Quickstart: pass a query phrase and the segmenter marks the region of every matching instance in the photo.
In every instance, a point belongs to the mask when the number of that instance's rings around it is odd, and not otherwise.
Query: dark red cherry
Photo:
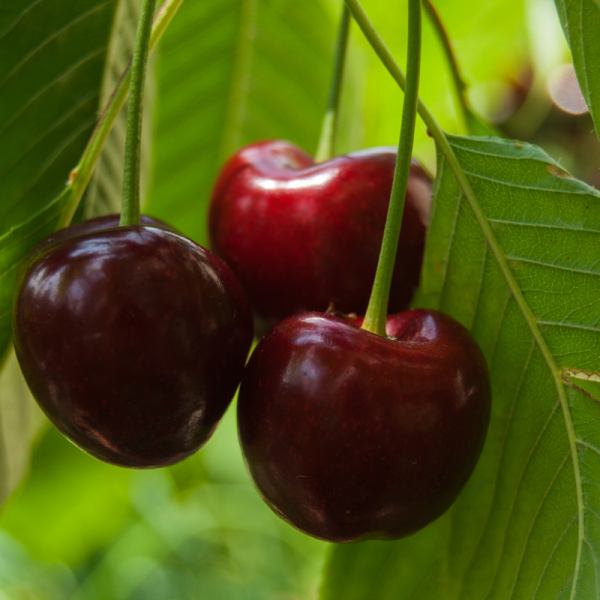
[[[471,475],[482,449],[490,416],[490,380],[484,356],[469,331],[449,316],[430,310],[412,310],[388,318],[388,334],[397,339],[379,337],[337,317],[314,313],[292,316],[277,324],[257,346],[244,373],[238,401],[238,423],[241,446],[250,476],[263,499],[281,517],[308,535],[334,542],[348,542],[369,539],[395,539],[410,535],[440,516],[449,508]]]
[[[339,311],[362,313],[366,310],[378,260],[390,195],[396,159],[396,148],[375,148],[337,157],[319,164],[292,143],[281,141],[267,141],[250,145],[242,149],[227,162],[215,184],[210,205],[209,226],[212,248],[236,273],[248,293],[252,307],[259,317],[273,322],[292,314],[310,310],[324,311],[332,302]],[[401,234],[390,298],[390,313],[406,309],[419,281],[431,195],[431,181],[419,165],[413,163],[409,180]]]
[[[92,227],[83,223],[34,250],[18,280],[13,323],[15,350],[26,380],[36,400],[54,425],[76,444],[94,456],[112,464],[131,467],[156,467],[172,464],[195,452],[208,440],[223,415],[239,383],[252,338],[252,314],[244,291],[230,269],[217,257],[190,240],[168,229],[141,225],[94,231],[69,238],[68,234]]]

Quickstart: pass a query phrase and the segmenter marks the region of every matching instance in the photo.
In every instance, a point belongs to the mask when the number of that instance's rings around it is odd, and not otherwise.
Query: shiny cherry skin
[[[316,313],[288,317],[273,328],[257,346],[244,373],[238,401],[238,430],[245,463],[257,490],[274,512],[298,529],[314,537],[333,542],[347,542],[375,539],[391,540],[410,535],[436,519],[449,508],[469,478],[481,452],[489,423],[491,404],[489,373],[482,351],[466,328],[450,317],[436,311],[416,309],[389,317],[387,325],[388,338],[377,336],[337,317]]]
[[[120,220],[120,214],[114,213],[97,217],[76,223],[55,232],[38,242],[22,262],[19,268],[20,273],[17,278],[22,277],[23,272],[38,254],[42,253],[45,249],[61,241],[81,235],[89,233],[118,227]],[[151,225],[167,229],[178,233],[172,226],[152,216],[141,214],[140,219],[140,225]]]
[[[32,253],[37,253],[41,251],[45,248],[58,242],[64,240],[88,233],[118,227],[120,220],[120,214],[114,213],[97,217],[77,223],[57,231],[38,243],[34,248]],[[176,231],[173,227],[163,221],[148,215],[142,214],[140,220],[140,225],[150,225]]]
[[[356,152],[318,164],[310,156],[293,144],[283,141],[264,141],[247,146],[239,151],[226,163],[213,189],[209,214],[209,229],[212,249],[225,260],[237,275],[248,293],[252,307],[258,316],[272,323],[292,314],[310,310],[325,311],[331,302],[339,311],[363,314],[366,309],[376,270],[387,212],[396,160],[396,149],[385,147]],[[419,165],[412,163],[390,300],[390,313],[407,309],[419,281],[431,195],[431,181]]]
[[[74,443],[92,455],[114,465],[139,468],[159,467],[177,462],[195,452],[209,439],[229,404],[238,386],[253,336],[251,311],[245,292],[229,268],[220,259],[187,238],[165,228],[139,225],[94,231],[72,237],[62,234],[49,245],[42,241],[41,250],[34,250],[17,283],[13,325],[15,347],[20,366],[34,397],[54,425]]]

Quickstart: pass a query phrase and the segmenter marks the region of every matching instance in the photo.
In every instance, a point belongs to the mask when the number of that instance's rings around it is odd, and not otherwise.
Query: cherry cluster
[[[59,231],[34,247],[17,275],[13,322],[15,351],[29,387],[45,414],[66,437],[95,457],[115,465],[139,468],[168,466],[187,457],[207,443],[239,387],[238,424],[241,447],[251,478],[266,503],[285,520],[310,535],[335,542],[400,538],[419,530],[447,510],[467,481],[482,450],[490,416],[490,381],[484,356],[469,332],[451,317],[432,310],[407,310],[419,281],[431,198],[431,180],[411,158],[417,102],[421,3],[412,0],[409,7],[409,43],[412,59],[407,82],[399,149],[377,148],[332,158],[335,129],[326,116],[317,161],[289,142],[267,141],[246,146],[231,158],[218,177],[211,200],[208,226],[215,255],[158,220],[140,216],[139,173],[143,91],[155,0],[143,0],[132,66],[126,142],[122,214],[94,219]],[[350,13],[343,10],[328,114],[336,114]],[[266,333],[246,365],[255,327]]]
[[[372,538],[395,539],[416,531],[445,512],[467,481],[481,451],[490,415],[489,379],[483,354],[467,330],[454,320],[436,311],[412,310],[388,317],[386,338],[361,329],[361,318],[324,314],[330,302],[342,312],[364,314],[377,263],[395,166],[396,151],[384,147],[355,153],[319,163],[288,142],[268,141],[242,148],[225,166],[216,183],[210,208],[209,231],[218,257],[154,218],[143,217],[139,225],[118,227],[118,215],[99,218],[64,229],[44,240],[27,256],[18,276],[14,315],[14,337],[17,356],[30,389],[47,416],[64,435],[93,456],[116,465],[141,468],[170,465],[197,451],[211,436],[241,381],[238,410],[240,440],[248,470],[260,494],[274,511],[299,529],[322,539],[343,542]],[[419,280],[431,194],[431,181],[420,166],[413,162],[390,301],[394,312],[407,309]],[[253,312],[262,329],[275,325],[259,344],[245,368],[253,334]]]

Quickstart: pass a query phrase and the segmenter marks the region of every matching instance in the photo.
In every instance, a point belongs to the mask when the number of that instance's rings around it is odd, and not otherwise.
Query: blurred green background
[[[132,471],[106,465],[84,454],[52,428],[45,431],[34,452],[29,477],[4,508],[0,541],[0,598],[41,600],[176,599],[247,600],[256,599],[291,600],[315,596],[325,544],[302,535],[275,517],[248,483],[236,438],[234,411],[230,411],[209,445],[195,456],[171,468],[152,471]]]
[[[0,514],[0,600],[194,600],[297,600],[315,598],[327,545],[302,535],[275,517],[255,493],[245,472],[236,437],[233,405],[214,437],[199,454],[174,467],[156,471],[134,472],[105,465],[85,455],[44,423],[43,417],[29,412],[26,418],[38,423],[29,472]],[[342,4],[333,0],[230,2],[213,3],[186,0],[161,44],[156,62],[150,118],[153,126],[147,211],[167,220],[198,241],[206,242],[205,214],[212,181],[226,157],[247,142],[269,137],[289,138],[311,152],[315,150],[325,104],[337,19]],[[569,59],[552,0],[438,0],[436,4],[452,39],[474,108],[507,136],[537,142],[577,176],[593,184],[600,184],[598,148],[589,116],[565,113],[550,97],[549,82]],[[340,153],[374,145],[397,144],[402,95],[354,27],[344,91],[339,147]],[[421,95],[447,131],[464,133],[443,53],[430,25],[425,22]],[[364,6],[402,66],[405,61],[405,1],[365,0]],[[415,154],[434,171],[434,148],[422,124],[418,124]]]

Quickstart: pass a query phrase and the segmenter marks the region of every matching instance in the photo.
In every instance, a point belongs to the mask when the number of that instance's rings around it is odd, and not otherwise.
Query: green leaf
[[[117,0],[79,0],[73,3],[62,0],[35,2],[28,0],[12,0],[0,11],[0,146],[3,150],[0,155],[0,234],[6,233],[11,227],[22,223],[39,211],[61,192],[72,168],[77,162],[95,124],[107,47]]]
[[[60,0],[32,3],[28,0],[14,0],[0,11],[0,148],[11,150],[0,152],[0,357],[5,354],[11,335],[11,308],[15,273],[18,264],[35,243],[53,231],[57,221],[61,202],[52,204],[64,188],[70,171],[76,164],[94,126],[99,106],[99,97],[110,34],[117,1],[83,0],[74,4]]]
[[[59,0],[41,2],[15,1],[0,11],[0,147],[11,149],[0,153],[0,357],[6,356],[12,334],[11,318],[15,276],[21,261],[35,244],[55,230],[66,201],[65,185],[70,171],[77,163],[95,124],[99,107],[111,93],[119,70],[123,68],[123,54],[132,43],[136,31],[131,26],[138,0],[83,0],[74,4]],[[38,425],[31,399],[12,353],[0,374],[0,504],[6,499],[27,469],[30,444]],[[94,183],[97,189],[108,178],[102,171]]]
[[[147,213],[163,218],[200,243],[207,243],[206,211],[213,182],[224,161],[240,146],[259,139],[282,138],[291,140],[310,152],[314,152],[325,107],[335,36],[335,22],[326,9],[326,0],[307,0],[301,3],[294,0],[211,0],[211,2],[185,2],[162,40],[157,76],[160,101],[158,105],[153,188],[147,208]]]
[[[9,346],[12,335],[12,306],[15,280],[19,265],[32,247],[39,241],[54,232],[63,210],[65,202],[65,194],[63,193],[45,208],[23,224],[13,228],[6,234],[0,237],[0,357],[4,355]]]
[[[572,177],[537,147],[502,140],[448,136],[449,141],[469,179],[495,238],[486,240],[449,167],[439,155],[435,199],[422,282],[416,305],[440,309],[454,316],[471,329],[489,361],[493,390],[492,419],[484,451],[473,476],[451,511],[417,535],[394,543],[368,543],[335,547],[329,564],[321,598],[363,599],[360,590],[369,589],[369,599],[469,600],[596,599],[600,594],[600,404],[570,380],[565,371],[597,375],[600,370],[600,322],[598,315],[600,278],[600,193]],[[508,273],[502,271],[492,251],[494,245],[508,261]],[[525,302],[520,306],[507,284],[512,277]]]
[[[600,123],[600,70],[598,66],[600,62],[600,37],[598,33],[600,29],[600,3],[596,0],[555,0],[556,5],[565,36],[570,47],[577,78],[597,131]]]

